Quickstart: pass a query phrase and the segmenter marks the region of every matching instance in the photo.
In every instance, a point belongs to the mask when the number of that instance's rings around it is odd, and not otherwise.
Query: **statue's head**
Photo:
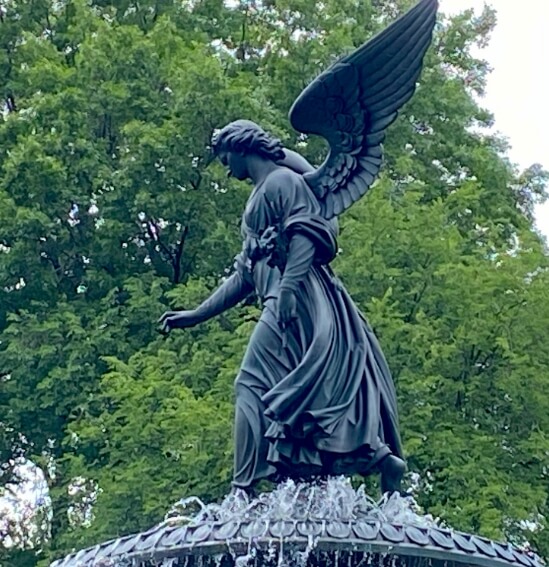
[[[230,173],[239,179],[245,179],[248,175],[246,164],[246,156],[256,155],[286,167],[300,174],[314,171],[313,167],[300,155],[293,151],[283,147],[281,141],[268,133],[252,121],[246,120],[235,120],[213,135],[211,144],[214,156],[219,158],[225,166],[229,167]]]
[[[280,141],[263,130],[260,126],[249,120],[237,120],[227,125],[213,136],[212,145],[214,155],[220,158],[223,164],[230,167],[232,173],[238,178],[246,178],[241,162],[246,156],[255,155],[277,162],[283,160],[285,156],[284,149]]]

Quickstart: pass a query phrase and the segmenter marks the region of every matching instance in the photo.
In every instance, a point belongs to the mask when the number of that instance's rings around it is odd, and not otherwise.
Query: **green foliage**
[[[548,379],[549,351],[539,339],[549,319],[548,301],[549,261],[532,235],[524,234],[519,246],[493,252],[487,227],[478,229],[477,239],[472,248],[471,232],[462,232],[454,217],[456,208],[471,210],[482,196],[479,186],[474,193],[466,186],[443,201],[420,204],[424,192],[411,188],[399,199],[391,200],[392,185],[384,179],[370,195],[370,201],[359,205],[347,217],[342,229],[348,242],[362,242],[348,253],[345,246],[336,268],[367,313],[384,346],[399,392],[402,430],[411,470],[422,475],[417,498],[428,511],[445,519],[451,526],[497,538],[506,536],[518,541],[524,536],[523,526],[547,511],[547,457],[549,449],[547,404],[543,391]]]
[[[318,164],[326,152],[321,140],[300,138],[289,130],[285,114],[300,90],[336,56],[351,51],[412,3],[404,0],[315,2],[300,0],[225,5],[221,0],[183,2],[71,1],[60,3],[43,1],[2,3],[0,30],[0,95],[7,101],[0,131],[0,481],[5,487],[21,454],[47,472],[53,513],[51,535],[44,534],[43,549],[2,550],[1,564],[26,566],[158,522],[177,499],[193,494],[212,501],[228,491],[231,473],[232,382],[259,311],[253,305],[236,310],[187,332],[161,337],[154,322],[166,308],[195,306],[219,282],[240,246],[239,223],[248,188],[226,177],[219,164],[205,168],[212,130],[239,116],[256,120]],[[417,496],[424,509],[458,528],[519,542],[527,540],[548,557],[549,403],[544,391],[549,381],[549,346],[544,339],[549,322],[549,261],[532,226],[533,204],[544,198],[547,175],[538,165],[519,173],[507,159],[505,142],[487,133],[493,118],[474,101],[486,84],[487,64],[471,55],[471,47],[485,43],[494,24],[494,12],[487,8],[479,17],[469,13],[441,21],[418,91],[388,135],[384,175],[372,192],[342,219],[341,254],[334,266],[377,331],[394,374],[400,401],[402,429],[411,471],[419,474]]]

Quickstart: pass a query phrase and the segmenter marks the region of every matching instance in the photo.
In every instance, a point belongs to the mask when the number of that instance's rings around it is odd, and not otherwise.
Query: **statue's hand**
[[[295,293],[288,289],[282,288],[280,291],[278,301],[278,312],[277,317],[279,326],[284,330],[291,322],[291,321],[297,318],[297,303]]]
[[[163,314],[158,321],[161,326],[161,332],[168,332],[172,329],[177,328],[185,328],[192,327],[201,322],[196,310],[190,310],[186,311],[168,311]]]

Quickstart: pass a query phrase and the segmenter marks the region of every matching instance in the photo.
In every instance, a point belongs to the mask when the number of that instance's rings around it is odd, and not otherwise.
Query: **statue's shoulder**
[[[264,190],[267,195],[271,195],[276,194],[282,191],[286,191],[290,188],[295,188],[303,185],[306,183],[302,175],[286,167],[280,167],[271,172],[266,179]]]

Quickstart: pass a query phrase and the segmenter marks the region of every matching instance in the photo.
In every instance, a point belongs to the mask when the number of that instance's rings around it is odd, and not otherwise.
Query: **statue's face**
[[[230,175],[240,180],[246,180],[249,176],[247,164],[247,159],[245,155],[239,153],[228,151],[223,151],[219,153],[219,158],[223,165],[227,167],[229,170]]]

